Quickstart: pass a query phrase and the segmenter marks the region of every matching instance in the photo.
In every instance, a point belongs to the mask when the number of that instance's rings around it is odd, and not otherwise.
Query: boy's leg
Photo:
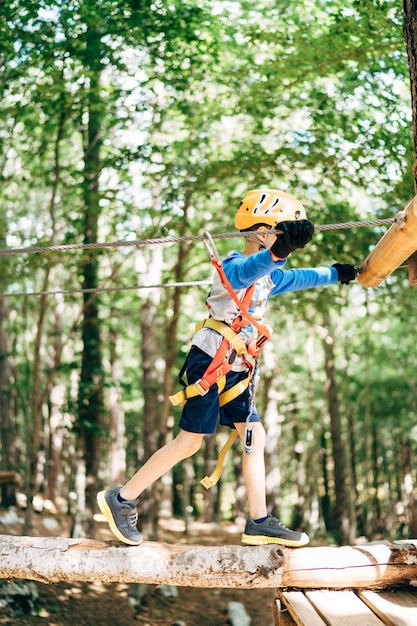
[[[266,486],[264,456],[265,440],[265,432],[261,423],[255,421],[252,425],[254,431],[252,452],[248,455],[244,450],[242,462],[243,473],[247,489],[249,511],[250,517],[247,521],[242,538],[243,543],[251,545],[261,545],[273,543],[291,547],[297,547],[305,545],[310,541],[307,534],[293,531],[285,527],[278,519],[267,513],[266,496]],[[236,423],[234,424],[243,443],[246,423]]]
[[[148,460],[125,485],[121,488],[120,493],[123,498],[127,500],[133,500],[139,497],[141,493],[155,481],[181,461],[193,455],[200,449],[204,435],[180,430],[177,437],[155,452]]]
[[[249,514],[252,519],[258,519],[267,516],[266,489],[265,466],[264,458],[265,438],[265,431],[260,421],[252,424],[254,431],[253,444],[253,448],[250,454],[243,452],[242,461],[242,469],[247,491]],[[234,423],[242,443],[244,441],[244,437],[246,422],[241,423]]]
[[[142,541],[142,535],[137,529],[137,512],[136,508],[139,501],[139,495],[156,480],[180,461],[194,454],[201,446],[203,435],[180,430],[178,436],[153,454],[149,459],[123,487],[118,487],[100,492],[97,496],[97,501],[100,509],[107,519],[112,531],[119,540],[130,545],[139,545]]]

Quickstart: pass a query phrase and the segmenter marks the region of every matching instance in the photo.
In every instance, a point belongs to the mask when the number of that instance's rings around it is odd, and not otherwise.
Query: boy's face
[[[264,234],[260,232],[255,235],[257,241],[260,245],[260,250],[263,249],[268,248],[272,245],[275,235],[271,234],[268,234],[268,232],[273,227],[265,225],[260,225],[254,228],[257,231],[264,231]]]
[[[259,250],[264,250],[265,248],[269,248],[272,244],[275,238],[275,234],[268,234],[268,232],[272,227],[264,224],[260,224],[253,227],[254,232],[252,236],[247,238],[248,240],[253,242],[259,244]]]

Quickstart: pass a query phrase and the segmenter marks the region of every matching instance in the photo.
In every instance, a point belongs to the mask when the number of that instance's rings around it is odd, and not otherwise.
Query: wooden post
[[[410,285],[415,286],[417,286],[417,252],[416,252],[410,256],[408,260],[408,271],[409,281]]]
[[[357,281],[365,287],[377,287],[380,283],[413,254],[417,249],[417,195],[407,205],[404,210],[397,217],[396,223],[392,225],[365,260],[360,267],[360,273]]]

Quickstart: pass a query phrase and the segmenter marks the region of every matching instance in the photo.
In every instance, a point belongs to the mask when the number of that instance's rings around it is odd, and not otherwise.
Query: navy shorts
[[[234,428],[234,423],[246,421],[250,408],[249,392],[248,387],[237,397],[222,407],[219,406],[218,384],[214,384],[204,396],[198,396],[188,399],[183,409],[179,423],[179,427],[185,431],[202,434],[211,434],[215,433],[219,417],[220,417],[220,424]],[[192,384],[201,378],[212,360],[210,356],[193,345],[189,354],[186,371],[188,384]],[[226,376],[225,391],[247,377],[247,371],[239,372],[230,371]],[[251,413],[251,422],[259,422],[260,418],[254,406]]]

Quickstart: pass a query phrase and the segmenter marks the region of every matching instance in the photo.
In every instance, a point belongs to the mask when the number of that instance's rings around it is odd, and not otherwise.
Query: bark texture
[[[238,545],[216,546],[189,546],[147,542],[137,547],[128,547],[118,543],[53,537],[19,537],[2,535],[0,539],[0,579],[24,578],[49,583],[67,581],[90,581],[159,584],[204,588],[267,588],[292,587],[316,589],[323,588],[347,588],[368,589],[409,584],[417,579],[417,541],[403,542],[392,544],[371,544],[353,547],[320,547],[292,549],[273,546],[246,547]]]

